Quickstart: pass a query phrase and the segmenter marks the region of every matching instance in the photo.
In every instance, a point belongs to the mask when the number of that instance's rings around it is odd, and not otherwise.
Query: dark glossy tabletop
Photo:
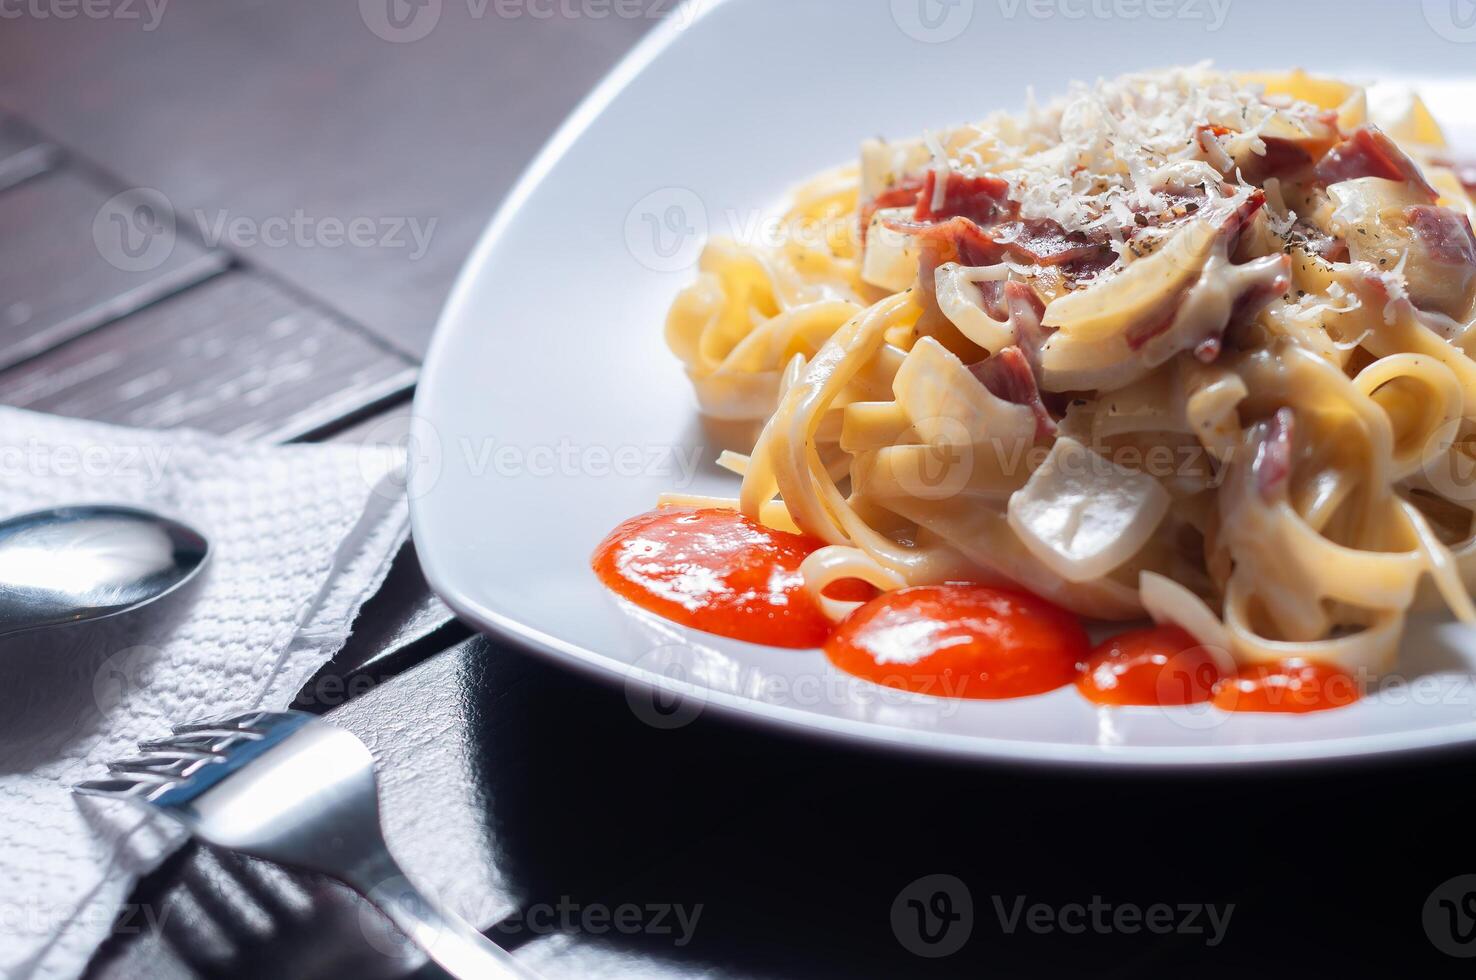
[[[1469,973],[1470,962],[1442,953],[1432,893],[1455,875],[1476,873],[1476,837],[1469,828],[1476,758],[1461,752],[1359,766],[1137,775],[948,764],[809,741],[703,714],[678,727],[648,725],[623,690],[568,673],[534,655],[473,635],[428,594],[409,545],[342,650],[297,700],[361,735],[379,759],[386,835],[412,876],[549,977],[982,977]],[[429,0],[104,0],[0,2],[0,402],[142,426],[191,426],[247,438],[368,440],[404,413],[437,311],[473,241],[521,168],[584,92],[667,10],[670,0],[614,4]],[[342,887],[191,845],[142,882],[88,971],[97,978],[435,976]],[[439,19],[423,38],[401,26],[429,4]],[[357,221],[374,233],[348,245],[330,231]]]

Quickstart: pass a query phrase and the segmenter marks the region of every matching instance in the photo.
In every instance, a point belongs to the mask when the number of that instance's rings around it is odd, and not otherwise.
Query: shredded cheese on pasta
[[[840,578],[858,578],[884,589],[963,578],[1018,585],[1092,618],[1173,620],[1242,665],[1304,655],[1350,669],[1388,670],[1410,609],[1441,599],[1462,619],[1476,618],[1476,490],[1460,480],[1476,466],[1476,241],[1470,223],[1476,204],[1450,164],[1437,124],[1417,99],[1375,127],[1361,88],[1300,73],[1238,77],[1204,65],[1073,86],[1061,100],[898,143],[867,141],[859,165],[821,176],[797,192],[780,244],[713,240],[668,317],[667,334],[709,415],[763,424],[751,454],[721,461],[743,479],[736,505],[755,518],[815,535],[828,543],[802,569],[815,595]],[[823,603],[836,618],[852,604]]]

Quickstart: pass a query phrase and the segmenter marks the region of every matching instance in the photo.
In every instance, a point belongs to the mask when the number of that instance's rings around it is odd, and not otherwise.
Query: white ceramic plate
[[[1099,764],[1229,764],[1356,756],[1476,741],[1476,641],[1453,624],[1415,624],[1403,665],[1409,679],[1344,710],[1302,716],[1228,715],[1209,709],[1095,709],[1070,690],[1006,702],[949,701],[885,690],[839,675],[818,651],[774,650],[683,630],[617,602],[597,582],[586,564],[592,549],[614,524],[650,508],[665,489],[732,495],[736,481],[711,465],[727,434],[703,429],[681,370],[661,341],[665,307],[686,281],[706,234],[762,235],[761,218],[797,180],[853,157],[860,139],[877,133],[901,137],[1022,104],[1027,84],[1045,96],[1070,80],[1211,57],[1227,67],[1304,66],[1360,79],[1419,82],[1438,113],[1476,147],[1476,28],[1459,19],[1461,0],[1400,4],[1186,0],[873,0],[843,3],[818,0],[708,0],[673,14],[590,96],[531,167],[474,251],[442,318],[417,394],[412,489],[415,539],[432,587],[466,619],[559,659],[625,680],[634,707],[656,724],[678,724],[704,704],[815,733],[980,758]],[[647,685],[685,693],[688,708],[663,713]]]

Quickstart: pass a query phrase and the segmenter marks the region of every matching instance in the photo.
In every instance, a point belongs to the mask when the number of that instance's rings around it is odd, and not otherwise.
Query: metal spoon
[[[38,511],[0,521],[0,636],[100,619],[137,609],[175,591],[197,573],[210,555],[207,539],[190,527],[143,510],[120,506],[88,505]]]

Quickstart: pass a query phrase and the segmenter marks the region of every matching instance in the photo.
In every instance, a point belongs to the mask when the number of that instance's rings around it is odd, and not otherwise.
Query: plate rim
[[[811,712],[677,680],[543,632],[462,592],[438,565],[433,548],[416,547],[419,564],[430,588],[460,617],[482,631],[606,682],[639,683],[646,690],[699,700],[731,720],[759,724],[768,729],[894,752],[980,764],[1007,764],[1098,771],[1194,771],[1362,763],[1415,754],[1470,750],[1476,742],[1476,719],[1441,728],[1326,739],[1238,745],[1132,746],[1024,741],[905,728]],[[477,282],[482,278],[491,255],[536,188],[610,103],[690,26],[734,0],[684,0],[605,75],[550,136],[502,200],[461,267],[436,322],[411,406],[411,421],[432,419],[439,363],[446,357],[455,324],[464,320]],[[412,539],[418,544],[432,540],[425,529],[428,493],[410,496]]]

